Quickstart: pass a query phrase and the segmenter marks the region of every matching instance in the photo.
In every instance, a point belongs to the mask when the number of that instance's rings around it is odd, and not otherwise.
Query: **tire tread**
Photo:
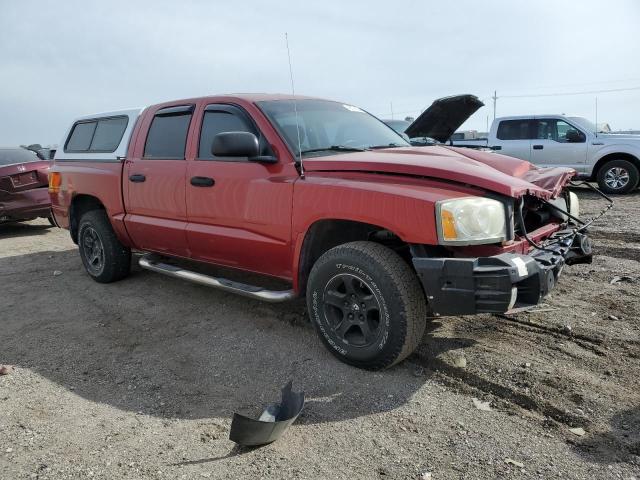
[[[83,215],[80,220],[78,234],[79,242],[82,237],[81,233],[83,226],[88,223],[94,228],[100,237],[105,251],[105,266],[100,275],[96,276],[90,274],[91,278],[100,283],[110,283],[124,278],[129,275],[131,267],[131,250],[123,245],[118,239],[104,210],[90,210]],[[81,246],[79,245],[81,257],[84,265],[85,260],[83,256]]]
[[[380,266],[387,272],[388,276],[385,280],[393,283],[395,290],[400,292],[400,302],[404,307],[402,314],[405,318],[405,322],[398,323],[407,329],[399,332],[404,341],[393,350],[388,352],[383,356],[365,364],[361,362],[355,362],[343,357],[338,357],[347,363],[366,369],[375,370],[387,368],[401,362],[415,350],[421,341],[426,327],[427,307],[423,291],[416,274],[406,262],[394,251],[383,245],[367,241],[356,241],[337,246],[323,254],[313,267],[309,279],[309,285],[313,282],[314,275],[320,266],[337,258],[353,257],[365,265],[374,263]]]

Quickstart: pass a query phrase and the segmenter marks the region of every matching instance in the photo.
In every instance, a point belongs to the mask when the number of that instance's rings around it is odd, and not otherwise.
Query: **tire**
[[[121,244],[114,231],[104,210],[91,210],[81,217],[78,233],[78,244],[81,258],[86,271],[94,280],[100,283],[109,283],[122,279],[130,273],[131,263],[131,253],[130,249]]]
[[[620,159],[606,162],[598,171],[597,177],[597,181],[600,189],[607,194],[623,194],[628,193],[635,189],[638,185],[640,177],[638,169],[634,164],[627,160]]]
[[[426,324],[427,306],[423,291],[416,274],[394,251],[384,246],[370,242],[359,241],[338,246],[324,253],[314,265],[310,274],[307,289],[307,304],[310,318],[320,338],[331,353],[345,363],[361,368],[372,370],[384,369],[401,361],[414,351],[422,339]]]
[[[56,227],[57,227],[57,225],[53,217],[53,215],[49,215],[47,218],[48,221],[51,226]]]

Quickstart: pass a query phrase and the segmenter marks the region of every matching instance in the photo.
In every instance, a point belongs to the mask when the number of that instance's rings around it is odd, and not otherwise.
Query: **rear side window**
[[[256,134],[256,130],[251,123],[241,111],[235,107],[231,106],[209,106],[205,112],[202,125],[199,146],[198,159],[210,159],[214,158],[211,150],[214,138],[219,133],[239,131],[242,132],[248,132]]]
[[[112,152],[116,150],[122,138],[128,123],[128,116],[115,117],[104,118],[80,122],[75,124],[70,135],[65,148],[65,152]]]
[[[516,140],[531,139],[532,137],[530,130],[530,120],[506,120],[499,123],[497,134],[497,138],[501,140]]]
[[[102,119],[98,121],[94,134],[90,149],[92,151],[112,152],[116,150],[121,140],[128,123],[128,117],[119,117],[117,118]]]
[[[178,107],[170,107],[158,111],[152,121],[146,141],[144,151],[144,158],[151,159],[184,159],[187,135],[192,115],[193,106],[182,106]]]
[[[75,151],[80,152],[89,150],[92,138],[96,128],[97,122],[89,122],[79,123],[75,125],[65,148],[66,151]]]

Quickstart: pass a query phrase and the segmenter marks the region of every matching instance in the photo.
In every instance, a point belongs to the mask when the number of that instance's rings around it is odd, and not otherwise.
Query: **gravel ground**
[[[625,479],[640,477],[640,195],[617,198],[616,208],[592,228],[597,254],[593,264],[567,267],[556,290],[537,311],[506,316],[451,317],[432,322],[417,353],[398,366],[380,373],[364,372],[339,363],[321,345],[307,320],[303,303],[270,306],[134,268],[131,278],[105,286],[89,280],[67,231],[47,227],[46,221],[0,226],[0,364],[14,365],[16,369],[0,378],[0,479],[129,478],[416,478],[451,479],[528,478]],[[264,405],[279,399],[279,390],[289,379],[308,396],[303,414],[278,442],[259,449],[240,449],[227,439],[232,412],[257,415]],[[605,203],[587,191],[579,191],[583,212],[596,213]],[[490,411],[477,408],[473,399],[489,403]],[[583,428],[584,436],[571,432]]]

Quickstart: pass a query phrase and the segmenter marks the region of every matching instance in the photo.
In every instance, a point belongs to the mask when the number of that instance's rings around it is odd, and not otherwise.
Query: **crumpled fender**
[[[577,173],[574,169],[563,167],[559,167],[541,168],[527,161],[491,152],[460,147],[445,147],[448,149],[464,156],[483,163],[503,173],[525,181],[550,192],[550,196],[542,195],[537,191],[527,192],[532,195],[548,199],[557,197],[562,190]]]

